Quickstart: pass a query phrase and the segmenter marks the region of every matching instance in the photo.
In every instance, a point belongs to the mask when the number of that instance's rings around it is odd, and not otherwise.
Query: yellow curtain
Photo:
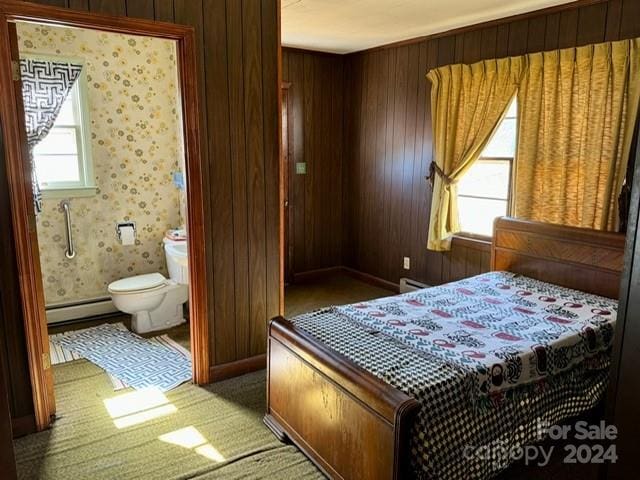
[[[449,249],[451,236],[459,230],[456,183],[479,156],[499,124],[516,92],[524,67],[525,57],[517,57],[479,62],[471,65],[458,64],[441,67],[430,71],[426,77],[432,82],[431,99],[434,139],[434,155],[431,172],[432,198],[428,239],[428,249],[441,251]]]
[[[625,177],[640,94],[640,39],[635,39],[528,55],[528,65],[518,92],[519,121],[517,154],[515,164],[514,215],[521,218],[603,230],[616,230],[618,222],[618,199]]]

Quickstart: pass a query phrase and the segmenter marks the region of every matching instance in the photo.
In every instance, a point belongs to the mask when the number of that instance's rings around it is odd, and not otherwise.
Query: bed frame
[[[270,321],[268,342],[267,411],[264,421],[280,440],[291,439],[328,477],[342,479],[396,479],[408,477],[408,451],[405,447],[412,418],[418,406],[417,401],[371,374],[322,344],[284,318],[279,317]],[[617,298],[623,262],[624,235],[504,218],[495,221],[491,260],[491,270],[507,270],[559,285],[613,298]]]

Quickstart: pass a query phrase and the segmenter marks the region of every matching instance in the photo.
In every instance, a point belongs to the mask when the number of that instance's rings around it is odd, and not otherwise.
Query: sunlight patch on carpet
[[[147,421],[177,412],[177,408],[173,405],[161,391],[156,388],[147,388],[141,390],[130,392],[103,400],[104,404],[107,411],[113,420],[115,426],[119,429],[125,428],[143,423]]]
[[[195,452],[215,462],[223,462],[226,458],[200,433],[198,429],[193,426],[187,427],[164,434],[157,438],[161,441],[189,449],[194,449]]]

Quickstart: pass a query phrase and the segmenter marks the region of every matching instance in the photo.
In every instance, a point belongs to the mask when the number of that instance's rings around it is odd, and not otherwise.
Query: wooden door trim
[[[285,307],[285,283],[284,276],[285,272],[284,259],[284,206],[283,175],[283,156],[282,133],[282,92],[281,88],[277,88],[277,124],[278,146],[278,198],[279,202],[278,215],[278,271],[279,275],[278,290],[278,307],[279,315],[284,315]],[[281,0],[276,0],[277,13],[276,18],[277,42],[277,85],[283,86],[282,73],[282,41],[281,37],[282,33],[281,18]]]
[[[281,164],[280,168],[281,174],[281,181],[283,198],[282,203],[282,212],[283,220],[282,227],[283,231],[282,236],[282,245],[283,281],[289,283],[293,281],[293,244],[290,240],[292,218],[291,213],[291,186],[290,157],[291,153],[289,147],[291,101],[289,91],[291,86],[291,82],[282,82],[280,93],[281,97],[280,104],[280,108],[285,110],[280,112],[281,131],[280,138],[282,142]]]
[[[124,34],[157,37],[176,41],[181,95],[184,139],[186,162],[190,278],[189,293],[191,324],[190,332],[194,384],[210,383],[210,368],[209,317],[207,298],[204,219],[204,201],[202,191],[202,166],[199,123],[195,33],[193,27],[161,22],[77,11],[10,0],[0,0],[0,45],[5,46],[0,53],[0,119],[4,127],[6,159],[18,269],[18,280],[21,296],[30,373],[33,395],[36,426],[39,431],[49,426],[54,408],[43,389],[50,371],[42,341],[47,338],[43,288],[39,265],[37,238],[34,238],[35,222],[32,205],[32,196],[24,120],[18,113],[9,46],[9,22],[30,21],[53,25],[86,28]]]

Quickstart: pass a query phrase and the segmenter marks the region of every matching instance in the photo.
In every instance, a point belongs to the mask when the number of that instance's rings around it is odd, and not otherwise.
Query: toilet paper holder
[[[136,237],[136,226],[135,222],[117,222],[116,225],[116,235],[119,241],[121,241],[122,230],[120,230],[124,227],[132,227],[133,231],[134,237]]]

